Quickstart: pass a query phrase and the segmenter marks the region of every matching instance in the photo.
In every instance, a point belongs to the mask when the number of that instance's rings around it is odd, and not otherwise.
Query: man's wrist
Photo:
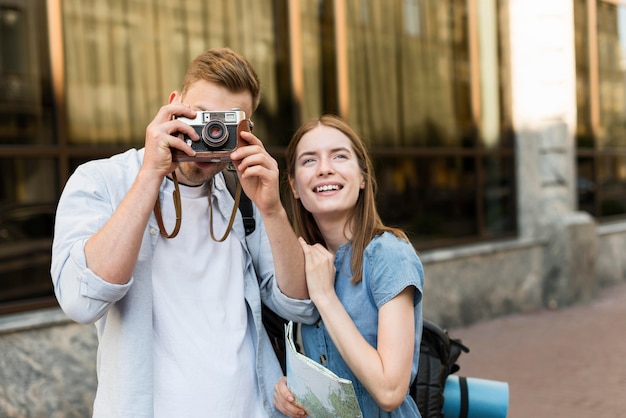
[[[259,207],[259,211],[263,219],[264,223],[268,224],[266,223],[273,221],[289,221],[288,218],[287,213],[284,207],[280,204],[270,209],[265,210],[261,210]]]

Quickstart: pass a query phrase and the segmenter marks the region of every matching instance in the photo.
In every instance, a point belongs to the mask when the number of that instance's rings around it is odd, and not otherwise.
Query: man
[[[93,416],[120,417],[171,417],[175,416],[262,417],[279,415],[272,405],[273,386],[282,373],[261,321],[261,301],[285,318],[310,323],[314,318],[304,278],[303,255],[280,201],[277,164],[251,132],[241,132],[239,145],[230,155],[243,189],[255,204],[256,229],[246,237],[239,214],[231,232],[222,243],[211,237],[225,231],[235,203],[225,184],[222,172],[228,161],[206,162],[192,159],[198,154],[180,135],[198,142],[199,134],[183,118],[194,119],[199,112],[241,109],[249,119],[259,102],[259,80],[247,60],[229,49],[213,49],[201,54],[191,63],[180,90],[170,93],[169,104],[162,107],[146,130],[145,148],[81,165],[69,179],[58,204],[51,271],[56,295],[66,315],[81,323],[96,323],[99,341],[97,365],[98,383]],[[172,195],[180,188],[181,211],[175,206]],[[176,222],[181,227],[176,237],[166,238]],[[173,152],[187,157],[173,158]]]

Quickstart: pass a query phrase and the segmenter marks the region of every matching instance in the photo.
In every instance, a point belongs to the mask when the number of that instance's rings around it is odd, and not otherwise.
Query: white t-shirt
[[[154,403],[155,417],[266,417],[256,375],[255,349],[251,329],[248,325],[248,310],[244,298],[243,251],[240,241],[231,234],[223,243],[214,242],[210,235],[209,211],[207,193],[208,186],[190,187],[180,185],[182,206],[182,222],[179,234],[173,239],[161,238],[156,247],[153,261]],[[172,200],[173,183],[169,180],[161,203],[164,223],[168,231],[172,231],[175,215]],[[213,228],[216,238],[221,238],[229,221],[217,211],[218,202],[213,198]],[[233,207],[223,208],[223,212],[230,214]]]

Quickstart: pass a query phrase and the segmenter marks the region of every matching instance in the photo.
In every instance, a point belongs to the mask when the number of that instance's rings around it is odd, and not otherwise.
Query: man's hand
[[[243,190],[255,204],[262,214],[270,214],[278,210],[282,211],[283,209],[280,199],[279,182],[279,170],[277,161],[266,151],[261,141],[254,135],[250,132],[244,131],[241,134],[241,138],[247,145],[240,146],[230,154],[233,164],[237,170]]]
[[[175,148],[190,156],[195,155],[195,151],[177,136],[180,134],[184,134],[190,137],[194,140],[198,140],[199,138],[193,127],[174,118],[181,116],[191,118],[195,118],[196,114],[188,105],[179,103],[172,103],[162,107],[146,129],[145,148],[145,154],[143,162],[142,169],[155,172],[162,176],[164,176],[173,171],[176,167],[176,163],[173,162],[171,149]]]

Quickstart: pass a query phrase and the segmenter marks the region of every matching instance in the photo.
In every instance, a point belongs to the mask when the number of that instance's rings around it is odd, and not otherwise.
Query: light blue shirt
[[[80,166],[67,182],[58,204],[52,253],[51,273],[55,292],[61,307],[70,318],[81,323],[95,323],[99,340],[97,359],[98,386],[94,407],[94,417],[153,417],[152,371],[153,337],[152,314],[152,258],[157,241],[162,238],[153,214],[143,234],[142,244],[131,280],[123,285],[115,285],[105,281],[87,267],[84,252],[85,242],[104,226],[130,189],[141,166],[144,151],[132,149],[109,159],[93,161]],[[253,233],[246,237],[239,212],[232,231],[241,241],[244,248],[244,293],[256,351],[256,372],[265,410],[269,416],[283,416],[273,406],[273,388],[282,373],[262,323],[261,312],[261,300],[284,318],[311,324],[317,312],[310,301],[287,298],[277,287],[269,241],[258,211],[254,208],[257,227]],[[219,202],[228,202],[213,209],[229,211],[218,215],[228,218],[234,201],[225,185],[222,174],[217,174],[214,179],[213,191]],[[164,181],[160,194],[162,199]],[[207,230],[207,239],[211,239]]]
[[[362,335],[373,347],[377,348],[378,310],[387,302],[392,299],[408,286],[415,286],[414,301],[415,343],[411,375],[411,381],[415,378],[417,371],[422,328],[422,299],[424,280],[423,266],[412,245],[389,232],[385,232],[372,240],[365,249],[363,265],[363,280],[355,285],[351,283],[352,275],[350,267],[351,246],[347,243],[338,249],[334,262],[336,270],[335,290],[340,300]],[[389,412],[382,410],[352,372],[341,356],[329,335],[322,320],[312,325],[303,325],[301,330],[304,349],[307,356],[324,365],[340,377],[349,379],[353,382],[360,407],[365,418],[384,417],[420,417],[416,404],[408,393],[404,401],[396,410]]]

